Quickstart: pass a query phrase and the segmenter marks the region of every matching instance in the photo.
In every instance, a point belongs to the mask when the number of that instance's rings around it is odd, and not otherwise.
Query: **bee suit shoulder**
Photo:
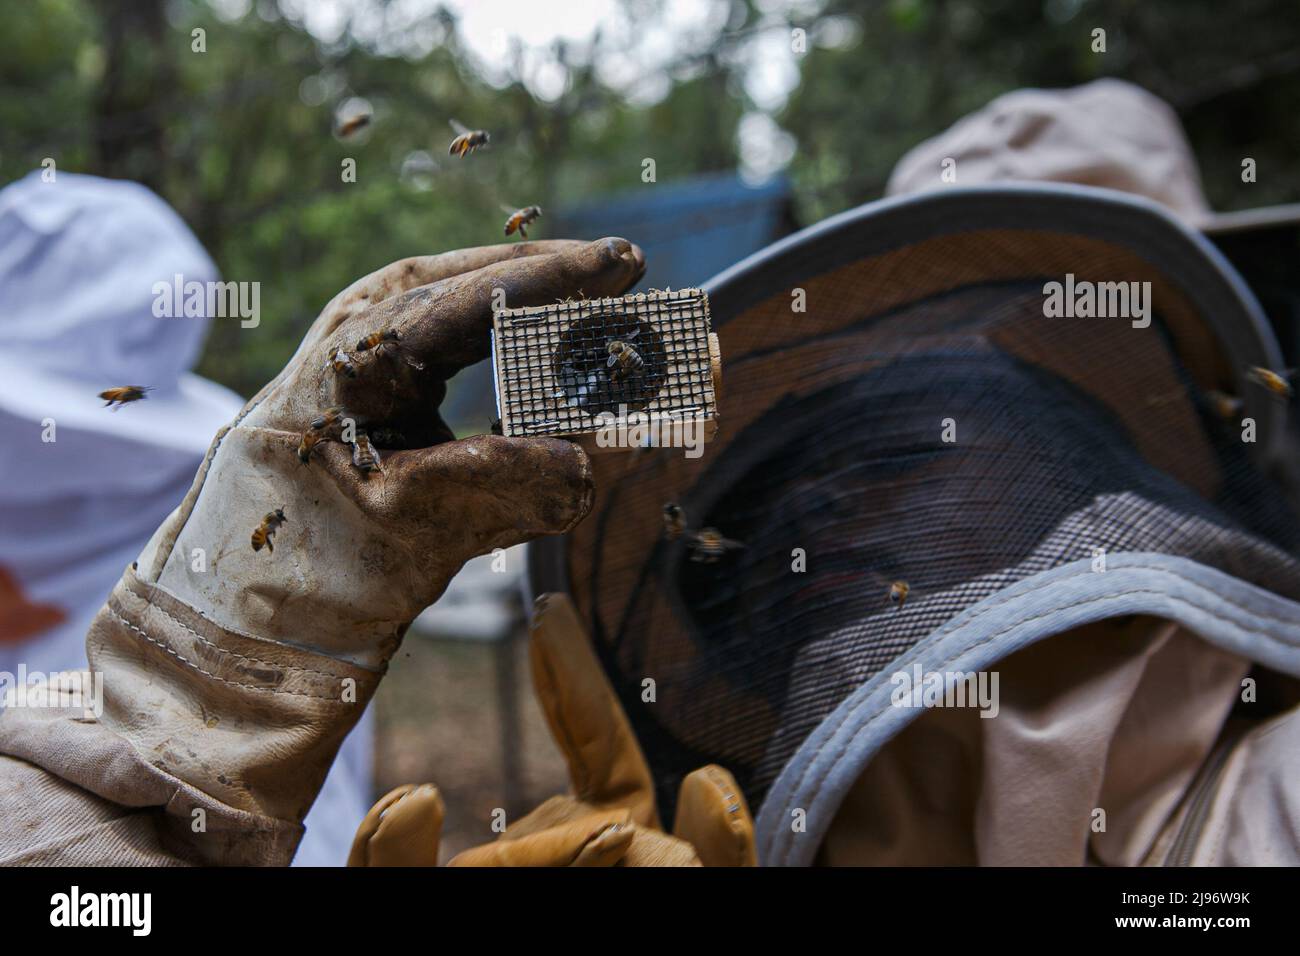
[[[120,848],[114,862],[129,866],[156,866],[177,865],[185,862],[162,846],[153,820],[130,807],[104,799],[24,760],[0,756],[0,798],[7,810],[0,817],[0,866],[77,866],[94,865],[102,860],[100,842],[108,838]],[[51,822],[58,822],[57,835],[51,837],[47,828]],[[33,841],[33,834],[39,831],[43,838]]]

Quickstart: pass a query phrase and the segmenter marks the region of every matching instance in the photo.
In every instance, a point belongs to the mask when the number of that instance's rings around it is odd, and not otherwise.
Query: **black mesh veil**
[[[713,284],[711,299],[724,362],[720,436],[700,460],[663,448],[596,457],[597,505],[567,542],[568,585],[647,754],[668,820],[682,775],[709,761],[729,767],[755,807],[802,739],[857,687],[956,614],[1039,572],[1106,553],[1141,551],[1185,556],[1287,597],[1300,599],[1300,522],[1274,462],[1287,409],[1245,383],[1243,366],[1275,360],[1275,348],[1250,303],[1186,234],[1140,205],[1072,189],[1012,190],[1001,205],[980,190],[966,213],[949,198],[891,206],[802,237]],[[1150,326],[1137,328],[1129,317],[1048,317],[1043,286],[1068,272],[1079,280],[1151,282]],[[659,513],[667,500],[681,504],[692,527],[711,526],[745,545],[715,563],[692,561],[688,542],[663,535]],[[889,240],[879,232],[900,211],[911,214]],[[906,582],[909,595],[901,607],[889,597],[894,582]],[[1052,213],[1078,222],[1070,228],[1036,220]],[[794,288],[804,290],[807,312],[791,309]],[[1150,220],[1135,231],[1122,222],[1135,213]],[[936,226],[935,203],[950,213]],[[1066,216],[1083,197],[1083,216]]]

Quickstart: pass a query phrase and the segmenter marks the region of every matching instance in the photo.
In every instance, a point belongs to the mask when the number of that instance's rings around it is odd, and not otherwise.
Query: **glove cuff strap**
[[[32,762],[122,806],[157,808],[167,840],[181,857],[211,863],[285,863],[290,859],[302,832],[301,825],[346,734],[359,719],[383,674],[328,657],[230,630],[211,621],[161,587],[147,583],[129,568],[94,621],[87,636],[87,651],[99,701],[81,701],[77,707],[10,712],[0,724],[0,750]]]

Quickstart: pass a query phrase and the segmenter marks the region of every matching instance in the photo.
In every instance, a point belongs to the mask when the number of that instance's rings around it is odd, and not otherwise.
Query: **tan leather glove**
[[[98,615],[86,639],[91,668],[104,674],[105,706],[99,722],[32,711],[0,718],[0,748],[114,802],[134,807],[165,805],[164,838],[172,853],[203,862],[287,862],[301,835],[301,826],[342,740],[361,714],[412,618],[437,598],[466,559],[543,534],[565,531],[586,515],[593,491],[585,453],[568,441],[481,436],[455,442],[436,411],[451,374],[487,356],[494,296],[510,307],[542,304],[569,297],[622,294],[645,270],[641,252],[621,238],[591,242],[527,242],[402,260],[354,283],[327,305],[284,370],[216,438],[187,498],[159,529]],[[380,450],[378,470],[359,468],[342,431],[327,430],[304,465],[297,454],[303,434],[332,405]],[[269,546],[253,549],[253,531],[277,508],[285,515]],[[359,348],[360,339],[395,331],[382,347]]]
[[[537,600],[530,649],[534,686],[554,738],[567,760],[573,795],[553,797],[506,830],[497,841],[463,852],[449,862],[453,866],[579,866],[620,864],[634,866],[752,866],[756,864],[752,818],[732,775],[719,766],[705,766],[686,777],[681,786],[673,835],[661,832],[650,773],[631,728],[599,664],[567,595],[549,594]],[[348,865],[436,865],[444,808],[435,786],[400,786],[376,803],[357,831]]]

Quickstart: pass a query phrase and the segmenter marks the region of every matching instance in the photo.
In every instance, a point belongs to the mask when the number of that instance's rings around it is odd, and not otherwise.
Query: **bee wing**
[[[449,123],[451,127],[458,136],[468,135],[471,131],[457,120],[454,118],[450,118]]]
[[[615,354],[610,354],[609,358],[607,362],[607,367],[613,368],[617,363],[619,357]]]
[[[503,203],[499,204],[501,211],[502,211],[512,216],[519,211],[521,207],[513,206]]]
[[[624,341],[631,341],[636,339],[640,331],[639,327],[624,337]]]

